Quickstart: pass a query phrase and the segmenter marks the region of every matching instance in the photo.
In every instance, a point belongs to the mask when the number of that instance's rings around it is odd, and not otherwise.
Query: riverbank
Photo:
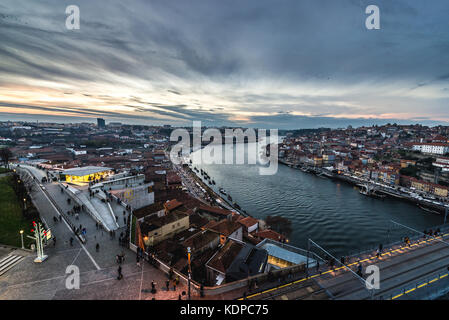
[[[324,168],[312,167],[311,166],[294,164],[284,160],[279,160],[279,163],[283,164],[291,168],[300,170],[307,173],[313,174],[317,176],[331,178],[329,179],[338,180],[359,187],[365,186],[368,189],[378,194],[384,195],[394,199],[408,202],[417,205],[420,209],[437,214],[446,214],[449,209],[449,204],[447,204],[428,199],[415,195],[413,191],[404,187],[400,187],[396,186],[394,187],[344,173],[339,174],[328,170]]]
[[[191,165],[188,165],[188,173],[194,180],[194,182],[199,183],[200,187],[204,189],[211,202],[218,205],[224,209],[236,211],[238,213],[243,216],[249,216],[249,214],[238,208],[232,203],[227,199],[223,197],[204,182],[202,178],[198,175],[194,169],[192,171]]]

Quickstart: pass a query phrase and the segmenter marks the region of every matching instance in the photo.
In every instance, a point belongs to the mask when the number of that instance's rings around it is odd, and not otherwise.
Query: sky
[[[393,0],[188,0],[107,0],[1,0],[0,5],[0,121],[13,120],[68,122],[94,122],[98,116],[114,122],[154,125],[188,125],[197,120],[208,126],[241,126],[285,129],[356,126],[388,123],[449,124],[449,0]],[[373,4],[380,8],[380,30],[369,30],[365,27],[366,7]],[[80,30],[66,29],[66,8],[70,5],[78,5],[80,12]]]

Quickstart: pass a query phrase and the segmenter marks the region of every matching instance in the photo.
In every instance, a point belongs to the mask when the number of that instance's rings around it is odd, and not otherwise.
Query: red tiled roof
[[[216,223],[210,227],[207,228],[211,230],[215,231],[226,236],[230,235],[240,228],[242,227],[239,223],[225,219]]]
[[[219,250],[206,265],[217,270],[223,273],[226,273],[226,271],[230,266],[243,247],[243,244],[235,241],[230,240]]]
[[[260,231],[254,234],[255,237],[260,237],[258,238],[267,239],[265,238],[271,239],[277,241],[284,239],[285,239],[285,237],[277,232],[270,229],[265,229],[267,230]]]
[[[199,207],[198,205],[198,209],[204,211],[217,214],[220,215],[227,216],[233,213],[229,210],[223,209],[216,207],[208,206],[204,205],[200,205]]]
[[[255,225],[256,224],[258,224],[258,220],[252,217],[246,217],[239,220],[237,221],[241,224],[247,228],[248,228]]]
[[[171,211],[183,205],[183,203],[178,201],[177,199],[172,199],[174,200],[169,201],[164,204],[165,209],[169,211]]]

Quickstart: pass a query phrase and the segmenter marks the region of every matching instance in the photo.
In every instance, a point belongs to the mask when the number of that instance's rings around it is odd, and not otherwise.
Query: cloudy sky
[[[0,120],[30,120],[66,122],[93,121],[98,117],[125,123],[186,125],[198,119],[207,125],[235,125],[272,128],[336,127],[391,122],[406,123],[449,124],[449,2],[445,0],[424,1],[420,0],[191,0],[107,0],[1,0],[0,5]],[[380,9],[380,30],[367,30],[365,7],[375,3]],[[65,29],[67,5],[77,5],[80,10],[80,30]]]

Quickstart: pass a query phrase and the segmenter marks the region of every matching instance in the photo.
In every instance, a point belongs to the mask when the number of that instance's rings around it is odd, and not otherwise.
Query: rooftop
[[[113,169],[108,167],[91,166],[87,166],[85,167],[81,167],[68,169],[63,171],[62,174],[74,176],[84,176],[93,174],[108,171]]]

